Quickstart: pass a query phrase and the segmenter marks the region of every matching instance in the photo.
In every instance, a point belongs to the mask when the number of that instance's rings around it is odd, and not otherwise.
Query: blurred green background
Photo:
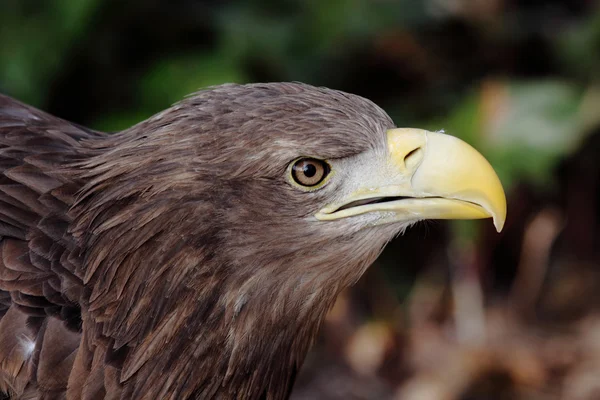
[[[298,81],[335,88],[365,96],[383,107],[399,126],[442,130],[460,137],[479,148],[498,172],[509,198],[509,215],[504,233],[496,235],[490,221],[455,223],[424,222],[393,242],[361,282],[342,297],[330,315],[315,350],[310,355],[295,390],[295,399],[600,399],[600,321],[597,317],[600,294],[600,7],[593,0],[229,0],[129,0],[1,0],[0,5],[0,91],[63,118],[101,130],[114,131],[131,126],[201,88],[227,82]]]

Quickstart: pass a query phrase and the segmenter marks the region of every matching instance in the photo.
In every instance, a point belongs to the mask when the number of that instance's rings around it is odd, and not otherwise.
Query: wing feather
[[[64,167],[68,164],[82,158],[80,141],[102,135],[69,123],[0,95],[0,390],[20,397],[64,398],[69,377],[81,338],[80,300],[83,293],[82,280],[74,273],[81,265],[77,241],[68,232],[70,219],[67,213],[81,185]]]

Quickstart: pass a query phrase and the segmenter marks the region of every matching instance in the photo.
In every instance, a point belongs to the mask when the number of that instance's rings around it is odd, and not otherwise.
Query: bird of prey
[[[129,129],[113,134],[96,132],[52,116],[7,97],[0,97],[0,388],[11,399],[287,399],[297,373],[325,315],[340,291],[357,281],[388,241],[412,224],[425,219],[468,219],[492,217],[498,231],[503,227],[507,206],[501,183],[489,163],[469,145],[444,133],[396,127],[388,115],[371,101],[344,92],[297,83],[221,85],[197,93]]]

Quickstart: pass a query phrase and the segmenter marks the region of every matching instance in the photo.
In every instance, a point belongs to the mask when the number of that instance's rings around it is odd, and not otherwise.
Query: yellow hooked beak
[[[355,189],[341,200],[322,209],[315,215],[318,220],[331,220],[375,212],[379,217],[378,223],[385,223],[403,221],[416,221],[426,219],[469,219],[492,218],[497,231],[502,231],[506,216],[506,198],[500,181],[493,169],[484,157],[472,147],[458,138],[444,134],[415,129],[400,128],[389,130],[387,134],[387,148],[388,152],[385,162],[367,177],[360,178],[361,182],[354,185]]]

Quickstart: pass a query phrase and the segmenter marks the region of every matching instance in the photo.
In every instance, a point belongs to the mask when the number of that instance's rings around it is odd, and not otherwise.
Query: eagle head
[[[76,165],[81,180],[85,182],[78,201],[72,208],[73,232],[81,241],[86,257],[85,283],[90,290],[83,323],[95,326],[108,341],[107,353],[121,372],[121,381],[134,380],[139,394],[152,387],[155,393],[178,393],[179,397],[284,398],[327,310],[341,290],[355,282],[378,255],[385,244],[412,224],[425,219],[468,219],[492,217],[497,230],[502,229],[506,214],[506,202],[501,183],[488,162],[468,144],[444,133],[396,127],[388,115],[371,101],[348,93],[296,83],[226,85],[204,90],[126,131],[89,141],[86,145],[91,156]],[[170,369],[177,379],[169,379],[160,373]]]

